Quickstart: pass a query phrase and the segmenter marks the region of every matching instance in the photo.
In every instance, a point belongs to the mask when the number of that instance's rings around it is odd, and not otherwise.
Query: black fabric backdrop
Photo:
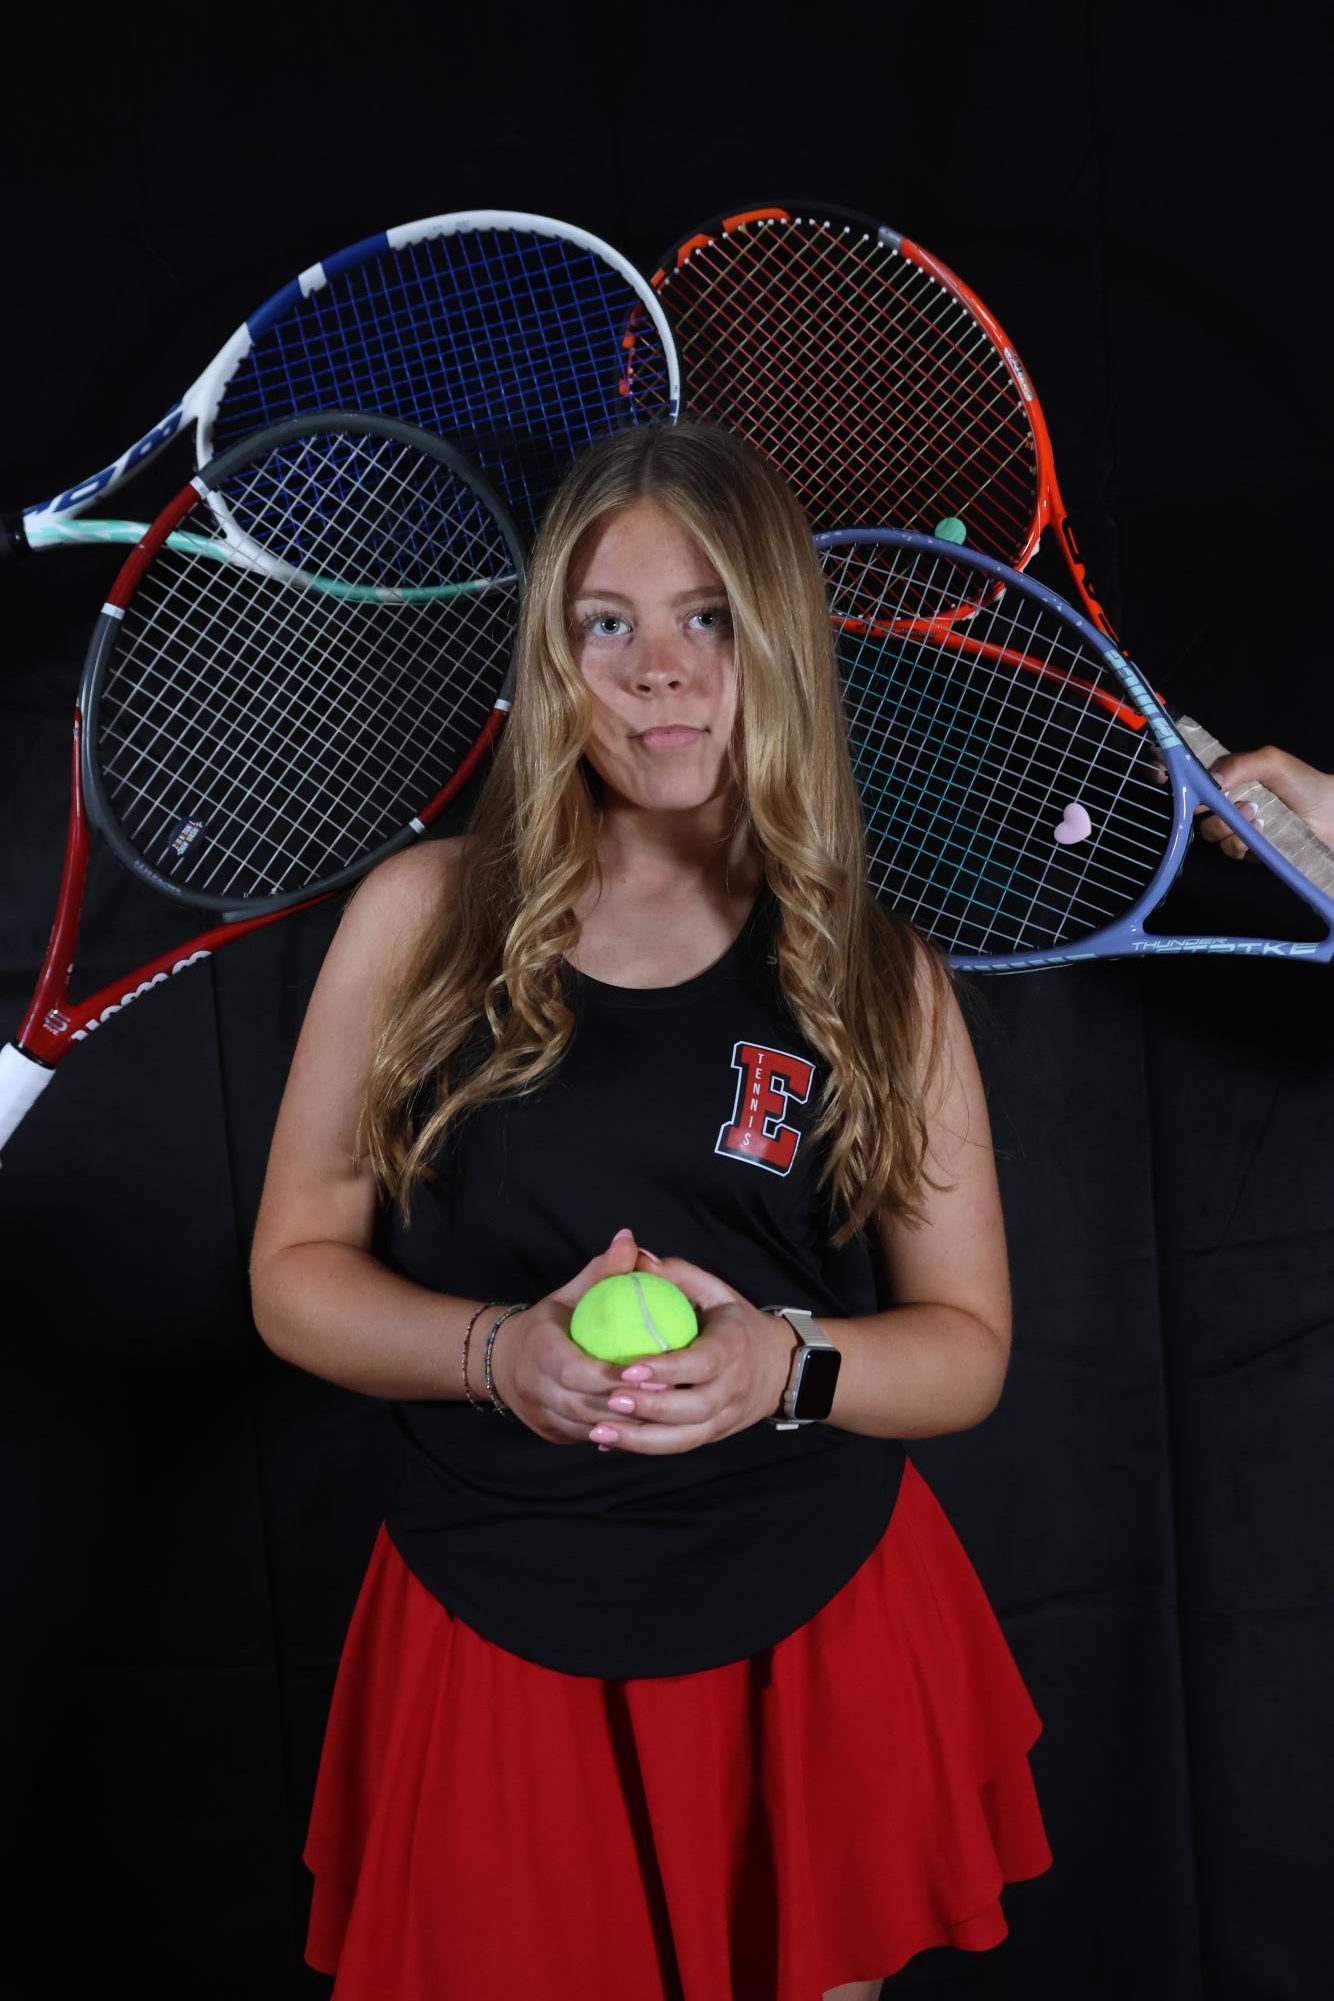
[[[1043,392],[1067,495],[1105,598],[1149,675],[1238,749],[1268,737],[1334,766],[1319,542],[1328,427],[1320,52],[1295,9],[1223,16],[1161,6],[879,7],[772,30],[724,3],[690,17],[587,6],[471,22],[403,10],[243,17],[202,31],[200,69],[152,8],[27,24],[29,58],[10,75],[5,193],[9,304],[0,356],[6,506],[41,497],[105,462],[162,411],[235,323],[300,267],[380,226],[467,205],[528,207],[585,224],[641,262],[717,210],[804,192],[871,211],[934,248],[994,306]],[[911,1446],[977,1566],[1046,1725],[1033,1759],[1056,1865],[1005,1896],[1012,1934],[994,1953],[921,1955],[887,1993],[1317,2001],[1334,1966],[1334,1620],[1333,1101],[1328,970],[1212,959],[1091,966],[971,986],[1001,1161],[1016,1294],[1014,1357],[1002,1407],[980,1430]],[[4,1517],[8,1532],[4,1984],[16,2001],[90,1991],[118,1976],[144,1997],[327,1994],[299,1959],[309,1887],[298,1857],[339,1646],[397,1459],[382,1408],[278,1364],[250,1326],[243,1263],[285,1068],[336,913],[324,908],[260,934],[146,1000],[75,1056],[7,1149],[0,1190],[9,1283]],[[63,849],[69,709],[88,628],[117,558],[87,551],[33,559],[3,575],[3,1030],[18,1024],[45,941]],[[96,871],[80,949],[82,991],[181,935],[178,916],[112,869]],[[1209,852],[1193,856],[1177,920],[1282,927],[1282,898],[1263,877]],[[139,513],[184,476],[180,455],[124,509]]]

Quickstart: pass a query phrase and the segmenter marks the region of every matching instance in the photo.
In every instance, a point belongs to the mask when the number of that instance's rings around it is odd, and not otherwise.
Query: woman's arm
[[[450,841],[402,852],[373,871],[351,901],[324,962],[301,1032],[274,1134],[251,1257],[252,1310],[260,1335],[276,1354],[297,1366],[362,1394],[403,1400],[463,1400],[461,1356],[465,1330],[480,1300],[440,1294],[391,1272],[370,1252],[378,1195],[369,1167],[355,1152],[355,1136],[380,1013],[428,925],[447,923],[462,843]],[[633,1269],[638,1247],[626,1229],[566,1284],[505,1321],[493,1355],[494,1381],[512,1412],[541,1437],[562,1444],[585,1442],[620,1380],[617,1368],[586,1357],[567,1336],[570,1312],[584,1290],[603,1276]],[[491,1315],[480,1315],[468,1357],[470,1390],[483,1399],[483,1351]]]
[[[968,1429],[981,1422],[999,1402],[1008,1362],[1010,1335],[1009,1285],[1003,1226],[984,1094],[970,1039],[952,992],[937,1003],[924,973],[919,990],[923,1005],[945,1007],[941,1051],[928,1091],[928,1168],[942,1189],[923,1186],[919,1227],[884,1214],[878,1223],[896,1306],[868,1317],[819,1318],[843,1358],[829,1424],[861,1434],[907,1439]],[[650,1455],[688,1450],[778,1413],[796,1337],[785,1321],[765,1314],[713,1275],[686,1261],[640,1253],[640,1263],[679,1284],[695,1302],[709,1338],[623,1371],[616,1410],[609,1410],[592,1436],[621,1449]],[[664,1391],[641,1389],[645,1377],[668,1386]]]
[[[449,840],[401,852],[372,872],[352,897],[328,952],[305,1017],[274,1133],[251,1256],[252,1307],[256,1326],[268,1346],[283,1359],[346,1387],[385,1398],[463,1398],[459,1361],[463,1333],[476,1301],[442,1297],[391,1272],[369,1253],[378,1198],[369,1165],[355,1154],[354,1140],[380,1012],[427,924],[446,922],[460,843]],[[481,1392],[479,1354],[472,1387]]]
[[[985,1419],[1000,1401],[1010,1350],[1010,1297],[1004,1232],[985,1097],[971,1041],[954,995],[946,993],[942,1053],[929,1101],[928,1170],[944,1188],[923,1187],[922,1224],[915,1228],[895,1216],[882,1215],[878,1226],[895,1307],[870,1317],[822,1322],[843,1357],[830,1423],[854,1432],[905,1439],[938,1435],[970,1428]]]

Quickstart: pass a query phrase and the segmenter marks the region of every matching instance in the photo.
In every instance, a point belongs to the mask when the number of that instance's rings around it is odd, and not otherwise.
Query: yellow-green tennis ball
[[[697,1336],[698,1324],[691,1302],[677,1286],[655,1274],[637,1272],[610,1276],[594,1284],[575,1305],[570,1324],[570,1335],[587,1354],[609,1363],[627,1363],[688,1346]]]
[[[967,531],[964,522],[956,516],[947,516],[936,524],[935,532],[936,538],[960,545],[967,540]]]

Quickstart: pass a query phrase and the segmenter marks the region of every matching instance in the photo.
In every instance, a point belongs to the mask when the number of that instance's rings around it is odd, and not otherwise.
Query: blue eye
[[[721,630],[730,624],[730,614],[725,606],[702,607],[691,615],[693,620],[706,621],[705,630],[712,632]]]

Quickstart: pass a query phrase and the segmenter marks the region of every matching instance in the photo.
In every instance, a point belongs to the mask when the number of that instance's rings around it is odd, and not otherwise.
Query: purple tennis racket
[[[942,948],[957,968],[1018,972],[1085,959],[1161,953],[1226,953],[1327,962],[1334,954],[1334,852],[1273,795],[1254,785],[1228,798],[1207,773],[1223,748],[1191,718],[1171,715],[1136,668],[1091,621],[1046,587],[981,553],[906,531],[858,529],[816,535],[833,617],[853,765],[865,817],[870,884]],[[1158,934],[1147,926],[1181,868],[1197,805],[1204,805],[1244,838],[1254,854],[1311,908],[1325,935],[1315,940]],[[1254,798],[1262,820],[1252,824],[1238,808]]]

